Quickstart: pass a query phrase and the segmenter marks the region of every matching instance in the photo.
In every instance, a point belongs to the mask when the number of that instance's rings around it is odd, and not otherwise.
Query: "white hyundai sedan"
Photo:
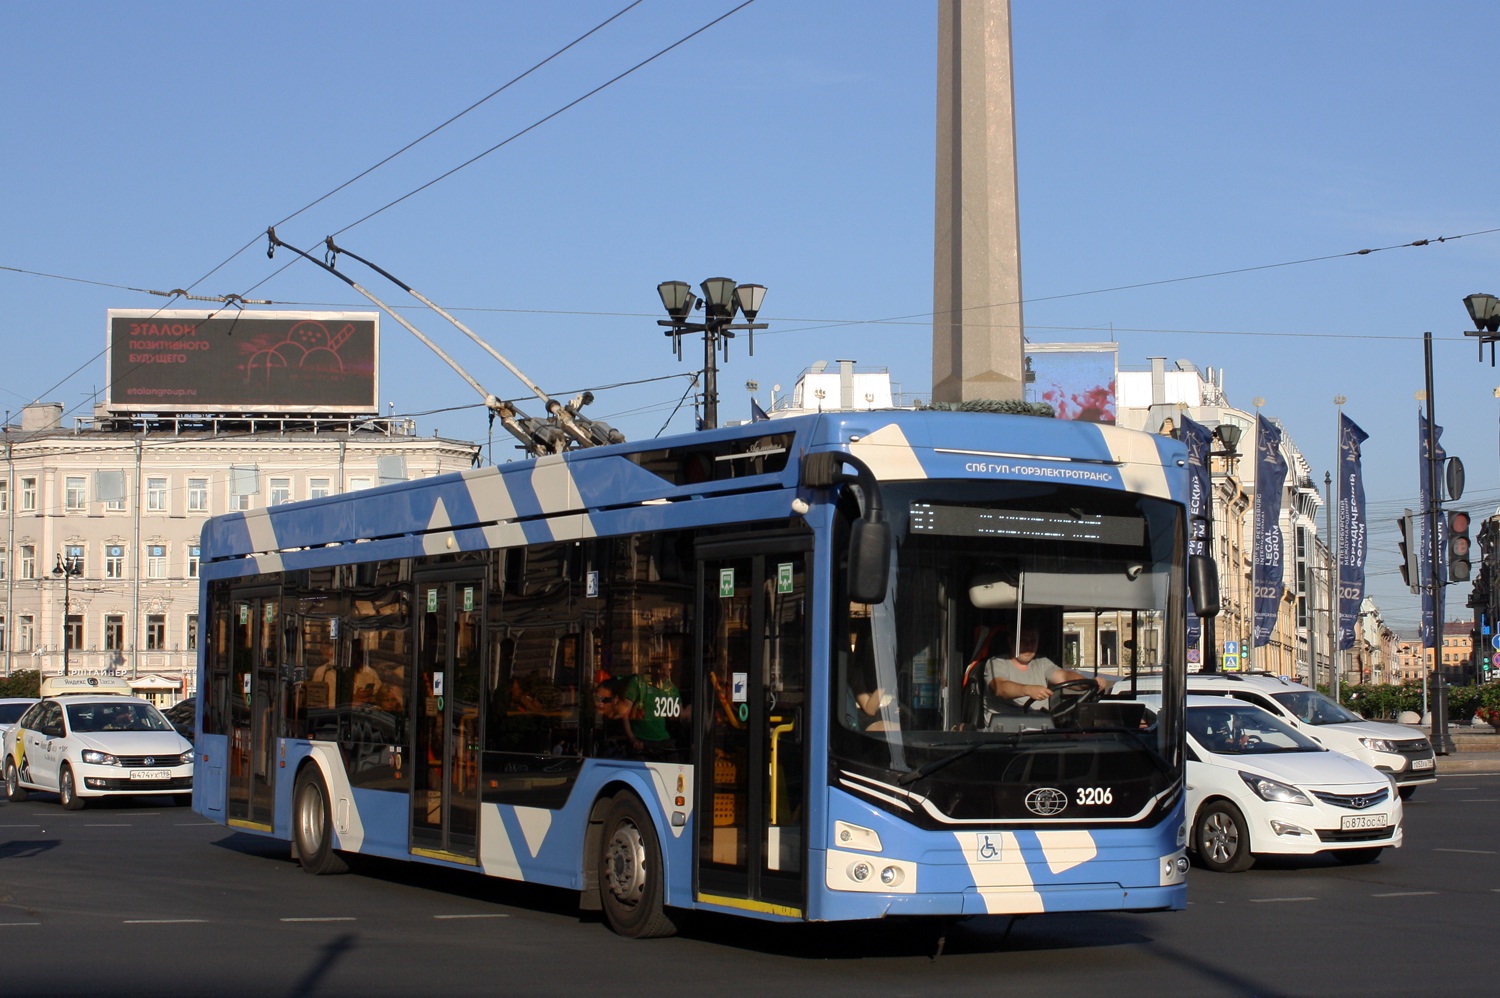
[[[56,792],[63,807],[72,810],[82,809],[90,797],[159,794],[172,795],[181,805],[189,802],[192,788],[193,748],[151,703],[137,698],[119,695],[66,694],[45,697],[33,704],[3,736],[3,764],[7,800],[24,801],[32,790]]]
[[[1402,846],[1403,805],[1390,776],[1345,755],[1325,749],[1261,708],[1226,697],[1188,696],[1186,713],[1189,843],[1203,867],[1220,872],[1245,871],[1262,855],[1308,855],[1325,852],[1348,864],[1373,862],[1385,848]],[[1141,697],[1153,711],[1160,704],[1158,697]]]

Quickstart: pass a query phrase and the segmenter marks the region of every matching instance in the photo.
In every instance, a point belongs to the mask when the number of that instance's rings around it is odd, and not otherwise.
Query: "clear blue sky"
[[[307,211],[291,216],[619,12],[629,1],[410,3],[355,2],[8,4],[0,72],[0,289],[5,301],[0,407],[14,411],[38,396],[85,416],[103,384],[105,309],[167,306],[138,288],[246,295],[288,307],[366,307],[362,299],[314,266],[266,260],[263,230],[275,222],[286,241],[309,247],[330,233],[449,307],[552,393],[595,387],[594,411],[637,439],[657,434],[678,402],[700,349],[678,363],[658,326],[657,282],[722,275],[769,286],[754,358],[736,340],[720,380],[726,417],[746,414],[746,380],[785,386],[818,358],[888,366],[906,391],[929,389],[936,7],[926,0],[759,0],[461,170],[376,215],[368,216],[536,123],[736,7],[738,0],[645,0],[591,37],[394,160]],[[1393,517],[1415,501],[1422,331],[1436,333],[1438,421],[1469,472],[1465,504],[1482,517],[1500,502],[1498,369],[1478,361],[1461,297],[1500,287],[1500,145],[1492,39],[1500,36],[1500,6],[1484,2],[1013,2],[1025,319],[1032,342],[1118,340],[1122,365],[1142,368],[1153,354],[1226,369],[1230,401],[1281,419],[1321,480],[1334,458],[1335,394],[1371,436],[1364,457],[1372,520],[1369,587],[1393,625],[1414,624],[1417,606],[1397,578]],[[385,322],[381,395],[430,434],[484,440],[487,420],[470,388],[393,322]],[[519,383],[439,321],[409,313],[498,395],[523,398]],[[1453,241],[1354,256],[1351,252],[1458,235]],[[686,405],[669,429],[691,427]],[[600,386],[667,377],[625,390]]]

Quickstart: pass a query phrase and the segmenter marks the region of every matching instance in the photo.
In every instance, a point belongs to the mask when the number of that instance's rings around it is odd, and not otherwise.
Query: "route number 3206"
[[[1104,787],[1079,787],[1077,791],[1076,803],[1080,805],[1108,805],[1113,803],[1113,795],[1112,788]]]

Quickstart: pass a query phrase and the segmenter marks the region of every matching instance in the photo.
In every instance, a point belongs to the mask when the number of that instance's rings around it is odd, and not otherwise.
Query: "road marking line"
[[[26,927],[33,926],[39,926],[43,923],[37,922],[10,922],[6,923],[0,923],[0,928]]]
[[[1451,848],[1435,848],[1431,851],[1437,852],[1484,855],[1496,855],[1495,851],[1489,850],[1455,849]]]
[[[1318,899],[1314,897],[1278,897],[1274,898],[1253,898],[1249,899],[1251,903],[1299,902],[1317,901]]]
[[[1437,895],[1439,892],[1433,891],[1410,891],[1406,892],[1379,893],[1370,896],[1379,898],[1396,897],[1423,896]]]
[[[84,827],[101,828],[132,827],[131,823],[89,823]]]
[[[494,913],[496,914],[441,914],[432,916],[436,920],[480,919],[503,918],[511,917],[507,914]]]
[[[334,917],[283,917],[278,921],[291,923],[310,922],[333,922],[356,921],[356,917],[346,916],[338,916]]]
[[[1490,802],[1495,802],[1496,798],[1489,798],[1487,799],[1462,799],[1458,802],[1465,803]]]
[[[157,925],[164,924],[205,924],[209,921],[205,919],[145,919],[123,920],[123,924]]]

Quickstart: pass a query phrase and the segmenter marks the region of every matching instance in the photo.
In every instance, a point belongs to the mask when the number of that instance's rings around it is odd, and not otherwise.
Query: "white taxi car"
[[[1386,847],[1399,848],[1403,840],[1403,804],[1392,776],[1346,755],[1324,748],[1263,709],[1225,696],[1188,696],[1186,713],[1189,844],[1204,867],[1221,873],[1247,870],[1259,855],[1309,855],[1326,852],[1347,864],[1372,863]],[[1149,709],[1157,710],[1160,697],[1142,696]]]
[[[32,790],[56,792],[63,807],[72,810],[82,809],[90,797],[156,794],[173,795],[178,803],[189,804],[192,786],[193,748],[150,702],[127,695],[129,686],[91,677],[60,677],[43,681],[42,695],[3,736],[3,765],[7,800],[24,801]]]

